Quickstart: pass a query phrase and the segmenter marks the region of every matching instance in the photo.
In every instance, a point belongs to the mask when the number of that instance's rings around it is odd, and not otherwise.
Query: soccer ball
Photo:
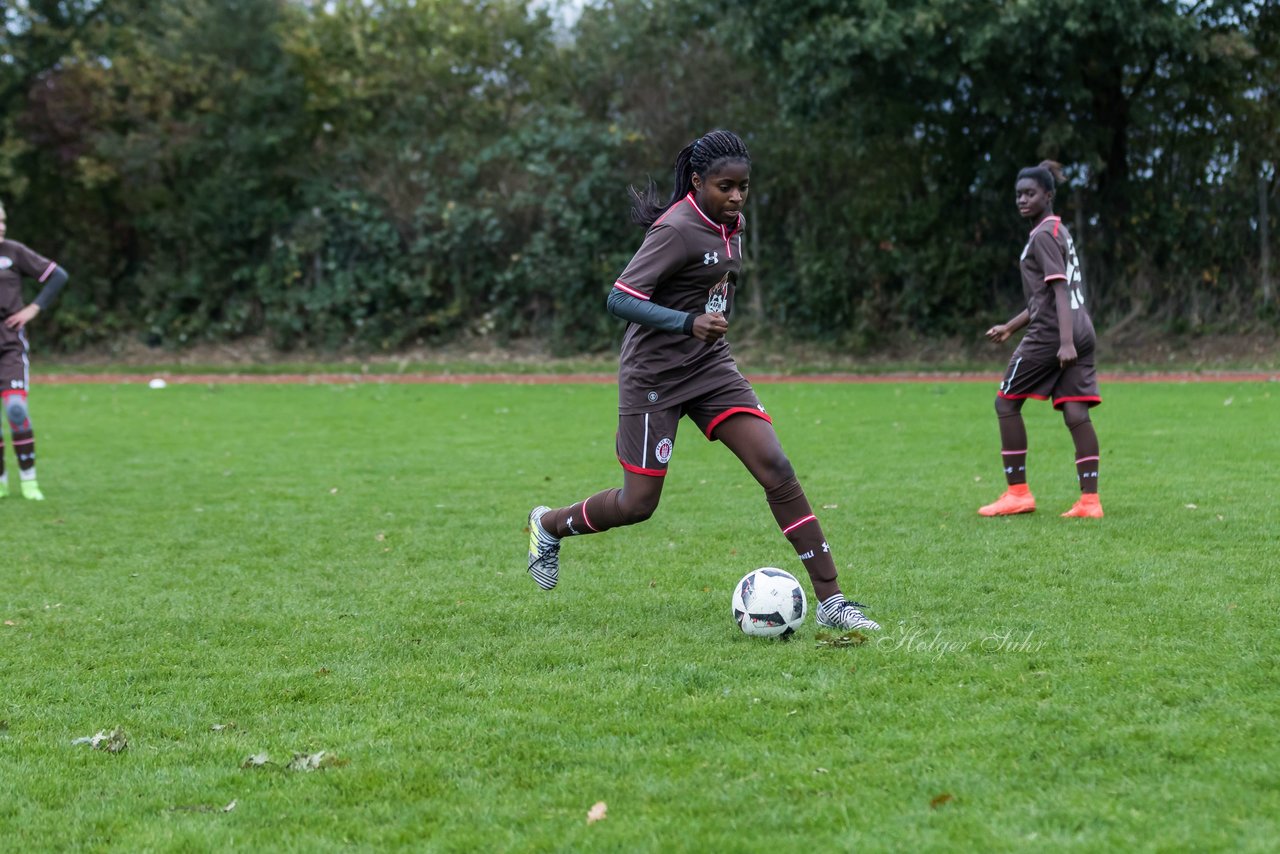
[[[793,633],[804,621],[807,611],[807,602],[804,590],[795,577],[780,568],[763,567],[747,573],[735,586],[732,599],[732,608],[734,619],[745,634],[762,637],[785,637]]]

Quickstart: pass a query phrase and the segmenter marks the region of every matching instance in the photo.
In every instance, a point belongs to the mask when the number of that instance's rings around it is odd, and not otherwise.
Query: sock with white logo
[[[793,477],[780,485],[766,489],[765,495],[771,510],[785,537],[792,545],[805,567],[819,602],[840,592],[834,560],[820,525],[809,504],[802,488],[797,479]]]

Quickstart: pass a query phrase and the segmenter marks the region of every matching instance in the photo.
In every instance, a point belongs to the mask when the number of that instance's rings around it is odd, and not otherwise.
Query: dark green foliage
[[[560,354],[610,348],[621,329],[602,309],[609,286],[643,236],[628,223],[626,187],[652,178],[666,195],[674,153],[698,133],[723,125],[744,135],[755,160],[744,321],[841,345],[871,349],[896,336],[966,335],[1016,311],[1021,299],[1015,262],[1025,230],[1010,200],[1016,170],[1049,156],[1069,166],[1055,207],[1077,236],[1096,319],[1103,330],[1134,323],[1184,331],[1273,322],[1277,193],[1280,14],[1273,3],[1182,4],[1136,0],[1010,4],[968,0],[670,0],[614,0],[587,8],[569,31],[526,2],[199,0],[184,3],[80,1],[6,6],[8,60],[0,66],[0,185],[13,236],[58,259],[73,275],[58,311],[41,320],[43,345],[72,349],[128,334],[164,346],[257,335],[285,348],[387,350],[454,339],[539,338]]]

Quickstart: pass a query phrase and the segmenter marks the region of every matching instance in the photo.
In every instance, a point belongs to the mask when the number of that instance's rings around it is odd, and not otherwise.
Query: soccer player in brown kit
[[[742,258],[743,208],[748,192],[750,157],[740,137],[717,129],[684,147],[675,162],[675,191],[665,203],[651,184],[643,194],[632,187],[632,220],[648,229],[643,243],[616,282],[607,300],[608,311],[628,322],[620,353],[617,455],[623,469],[623,487],[601,491],[577,503],[556,509],[536,506],[529,515],[528,572],[544,590],[557,585],[561,542],[564,537],[597,533],[647,520],[657,508],[681,417],[687,415],[708,439],[728,446],[760,484],[775,519],[806,568],[819,604],[817,623],[838,629],[880,629],[855,603],[844,599],[829,546],[774,430],[750,383],[740,374],[726,340]]]
[[[25,333],[25,325],[51,304],[67,281],[68,275],[60,266],[18,242],[6,239],[6,212],[0,204],[0,405],[10,426],[11,438],[18,463],[22,495],[29,500],[44,500],[36,479],[34,434],[27,407],[29,380],[28,342]],[[44,286],[31,304],[23,305],[22,276],[36,280]],[[0,432],[0,499],[8,495],[7,475],[4,470],[3,434]]]
[[[1027,332],[1013,353],[997,395],[996,402],[1007,491],[996,501],[979,509],[982,516],[999,516],[1033,512],[1037,506],[1026,482],[1027,435],[1021,411],[1025,399],[1052,400],[1053,407],[1061,411],[1073,440],[1081,496],[1064,517],[1102,518],[1103,513],[1098,494],[1099,446],[1089,410],[1100,402],[1094,359],[1095,332],[1085,304],[1078,258],[1070,233],[1051,209],[1056,185],[1064,180],[1060,165],[1050,160],[1019,171],[1015,188],[1018,212],[1035,224],[1019,261],[1027,308],[1011,320],[988,329],[985,336],[993,342],[1005,342],[1014,332],[1027,326]]]

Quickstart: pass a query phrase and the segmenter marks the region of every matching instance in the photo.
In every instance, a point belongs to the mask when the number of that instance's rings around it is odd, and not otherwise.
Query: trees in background
[[[391,349],[467,336],[536,337],[565,353],[612,346],[620,327],[603,313],[603,297],[642,235],[628,220],[626,186],[652,179],[667,193],[672,155],[695,134],[720,125],[745,135],[755,158],[747,303],[750,323],[794,330],[828,343],[875,348],[889,336],[965,334],[1019,303],[1015,258],[1025,231],[1012,206],[1016,170],[1048,156],[1066,163],[1071,177],[1056,206],[1077,234],[1100,328],[1133,324],[1180,330],[1274,321],[1276,170],[1279,13],[1274,3],[1050,0],[1035,4],[970,0],[615,0],[588,7],[567,33],[546,11],[520,0],[187,0],[28,0],[2,7],[7,31],[0,72],[0,189],[9,210],[10,234],[58,257],[75,278],[42,335],[69,349],[130,334],[160,346],[263,335],[280,347]]]

